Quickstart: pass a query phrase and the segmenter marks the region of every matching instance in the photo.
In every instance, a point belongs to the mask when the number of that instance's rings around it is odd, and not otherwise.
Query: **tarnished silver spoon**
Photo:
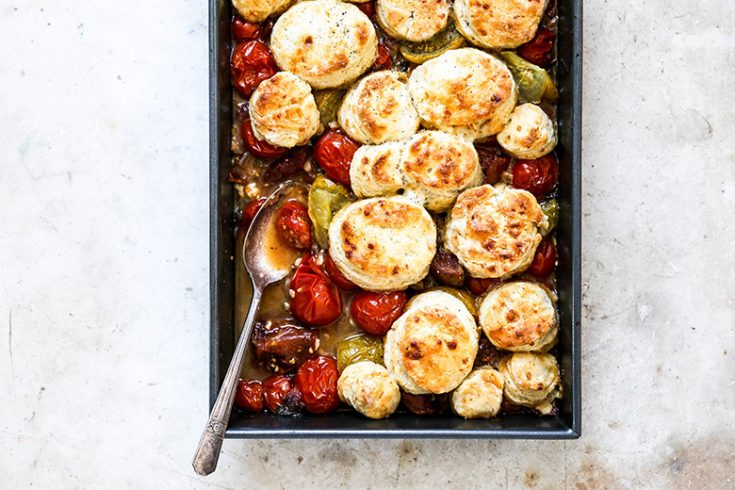
[[[232,409],[237,383],[264,289],[269,285],[285,278],[289,271],[294,252],[287,249],[278,243],[275,227],[276,215],[283,201],[292,198],[303,199],[308,189],[304,184],[289,181],[281,185],[270,195],[254,218],[244,241],[243,250],[243,261],[252,281],[253,289],[251,303],[229,366],[207,424],[199,442],[192,464],[197,474],[208,475],[215,470]]]

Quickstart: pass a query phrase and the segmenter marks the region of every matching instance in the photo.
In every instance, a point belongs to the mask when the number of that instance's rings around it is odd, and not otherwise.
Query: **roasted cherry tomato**
[[[244,97],[249,97],[261,82],[275,75],[278,70],[274,59],[269,49],[263,42],[256,40],[250,40],[238,44],[234,49],[231,56],[231,63],[232,83],[236,90]]]
[[[439,250],[432,261],[430,267],[431,275],[440,283],[448,286],[459,287],[464,283],[465,277],[464,271],[456,255],[444,250]]]
[[[340,402],[337,389],[338,373],[336,360],[330,357],[318,356],[307,360],[299,367],[295,376],[295,385],[301,394],[301,400],[306,410],[314,414],[325,414],[336,410],[339,406]]]
[[[556,248],[552,240],[547,239],[540,243],[536,251],[533,261],[527,271],[529,273],[537,277],[544,277],[549,275],[554,270],[556,263]]]
[[[386,70],[391,68],[393,63],[392,60],[392,52],[383,44],[381,42],[378,46],[378,53],[375,63],[374,61],[373,69],[378,70]]]
[[[238,409],[251,412],[261,412],[264,407],[264,390],[261,382],[256,380],[246,381],[239,379],[236,391],[234,404]]]
[[[350,185],[349,169],[354,152],[361,146],[342,131],[337,129],[330,129],[323,134],[317,141],[314,146],[314,159],[330,179],[345,185]]]
[[[353,319],[358,326],[370,334],[380,336],[385,335],[391,327],[394,321],[402,314],[407,301],[407,296],[404,291],[400,291],[385,293],[379,293],[364,291],[356,295],[353,300],[351,306],[351,312]]]
[[[554,42],[556,37],[554,32],[544,27],[539,27],[535,36],[531,41],[519,47],[516,51],[519,56],[534,64],[542,67],[547,65],[552,62]]]
[[[232,34],[235,41],[246,41],[258,39],[260,37],[261,29],[260,24],[250,22],[246,21],[237,15],[232,21]]]
[[[291,280],[290,286],[291,292],[291,310],[296,318],[310,326],[322,326],[333,322],[340,316],[342,309],[342,300],[340,291],[334,283],[316,263],[310,254],[306,254],[297,268]]]
[[[372,18],[375,14],[375,2],[373,1],[367,1],[369,2],[356,3],[355,5],[364,13],[369,17]]]
[[[483,295],[490,287],[498,283],[498,279],[489,278],[481,279],[479,278],[469,277],[466,282],[467,287],[473,295],[479,296]]]
[[[325,257],[325,268],[327,273],[334,283],[342,290],[348,292],[356,290],[357,286],[346,278],[337,267],[336,265],[328,254]]]
[[[490,340],[483,336],[479,342],[478,352],[475,359],[474,366],[476,368],[489,365],[497,368],[501,360],[504,356],[502,352],[490,342]]]
[[[263,388],[265,405],[272,412],[279,413],[283,406],[287,395],[292,391],[293,385],[290,377],[283,375],[278,375],[274,376],[271,376],[265,379],[262,384]]]
[[[493,185],[500,181],[502,174],[506,171],[509,166],[511,161],[510,157],[502,153],[499,147],[491,144],[474,144],[478,154],[480,163],[485,175],[484,183]]]
[[[242,121],[241,130],[242,139],[248,151],[254,156],[267,159],[273,159],[281,156],[288,152],[288,148],[280,147],[272,145],[264,141],[257,139],[255,135],[249,118]]]
[[[290,200],[283,204],[279,211],[277,216],[276,227],[280,240],[285,244],[293,249],[302,250],[310,248],[312,243],[311,233],[312,227],[306,206],[299,202],[294,200]]]
[[[263,175],[263,179],[266,183],[273,184],[279,183],[291,177],[305,171],[305,165],[308,155],[308,148],[304,146],[300,146],[293,149],[281,159],[271,162]]]
[[[513,176],[512,183],[514,187],[524,189],[534,194],[537,198],[541,198],[552,190],[557,182],[558,174],[558,165],[556,157],[552,154],[533,160],[518,160],[513,167]]]
[[[268,198],[263,197],[251,201],[244,206],[242,212],[241,226],[246,229],[247,229],[255,216]]]
[[[252,342],[255,348],[255,358],[264,364],[271,371],[282,374],[293,370],[304,360],[314,354],[318,346],[318,332],[313,329],[303,328],[292,321],[284,320],[269,320],[268,322],[255,324],[252,338]]]

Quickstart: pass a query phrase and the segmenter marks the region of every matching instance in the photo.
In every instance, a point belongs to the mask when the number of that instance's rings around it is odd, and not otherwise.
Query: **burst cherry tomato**
[[[513,167],[513,176],[512,183],[514,187],[524,189],[532,193],[538,198],[542,197],[552,190],[557,181],[558,175],[558,165],[556,157],[552,154],[533,160],[518,160]]]
[[[263,197],[258,199],[251,201],[243,207],[242,213],[241,226],[246,229],[250,224],[257,213],[263,205],[268,198]]]
[[[544,277],[549,275],[554,270],[556,263],[556,248],[552,241],[547,239],[542,242],[538,247],[532,263],[527,270],[527,272],[537,277]]]
[[[467,286],[471,293],[477,296],[481,296],[492,286],[497,283],[498,283],[498,279],[488,278],[483,279],[470,277],[466,282]]]
[[[349,171],[352,158],[355,152],[360,146],[357,142],[353,140],[341,130],[334,129],[330,129],[323,134],[317,141],[314,146],[314,159],[325,172],[330,179],[345,185],[350,185]]]
[[[548,65],[552,60],[554,43],[556,36],[554,32],[544,27],[539,27],[535,37],[529,42],[520,46],[517,50],[517,54],[528,61],[542,67]]]
[[[245,411],[254,412],[261,412],[264,407],[264,395],[262,383],[254,380],[250,381],[245,381],[241,379],[238,382],[234,403],[237,408]]]
[[[279,413],[284,405],[287,396],[293,387],[291,379],[284,375],[275,375],[265,379],[262,384],[264,395],[265,406],[273,413]]]
[[[295,148],[281,159],[271,162],[263,175],[263,180],[268,183],[275,184],[282,182],[295,175],[304,172],[304,168],[308,154],[308,149],[304,146],[300,146]]]
[[[368,2],[358,3],[354,4],[364,13],[369,17],[372,18],[375,14],[375,3],[374,1],[370,1]]]
[[[336,265],[328,254],[325,257],[325,268],[327,273],[334,283],[342,290],[348,292],[356,290],[357,286],[346,278],[337,267]]]
[[[261,32],[260,24],[249,22],[237,16],[232,19],[232,34],[235,41],[246,41],[258,39]]]
[[[291,309],[295,317],[309,326],[322,326],[333,322],[340,316],[342,309],[342,300],[340,291],[334,283],[316,263],[311,255],[306,254],[292,277],[290,287],[292,292]]]
[[[325,414],[336,410],[339,406],[340,402],[337,389],[338,374],[337,363],[332,357],[318,356],[307,360],[299,367],[295,377],[295,386],[300,391],[302,396],[301,400],[306,410],[314,414]]]
[[[402,291],[383,293],[377,293],[365,291],[357,294],[354,298],[351,307],[351,313],[354,320],[357,325],[368,333],[379,336],[385,335],[391,327],[393,323],[403,312],[407,299],[406,292]]]
[[[236,90],[244,97],[249,97],[261,82],[273,76],[277,71],[277,67],[274,59],[269,49],[263,42],[256,40],[241,42],[234,49],[231,56],[231,64],[232,82]]]
[[[312,243],[311,234],[312,227],[307,208],[300,202],[294,200],[290,200],[283,204],[278,213],[276,227],[280,240],[285,244],[293,249],[302,250],[310,248]]]
[[[493,185],[500,181],[502,174],[506,171],[510,164],[511,158],[503,153],[497,146],[490,144],[474,144],[478,154],[481,166],[484,172],[485,179],[483,183]]]
[[[391,51],[382,43],[378,45],[378,54],[373,66],[374,70],[386,70],[392,68],[392,56]]]
[[[261,158],[272,159],[279,157],[288,152],[288,148],[274,146],[264,141],[257,139],[254,133],[250,119],[246,118],[242,123],[241,128],[241,135],[244,143],[248,151],[253,155]]]

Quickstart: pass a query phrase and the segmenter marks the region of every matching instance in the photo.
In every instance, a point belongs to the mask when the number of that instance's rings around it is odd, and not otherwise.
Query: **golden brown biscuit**
[[[375,291],[388,291],[404,289],[425,277],[436,250],[436,227],[431,217],[424,208],[400,196],[366,199],[349,205],[338,212],[329,226],[329,253],[339,270],[352,282],[364,289]]]
[[[394,323],[385,340],[384,359],[387,368],[405,391],[413,394],[446,393],[457,387],[471,370],[477,353],[479,337],[473,316],[462,302],[451,294],[441,291],[431,291],[415,297],[402,316]]]
[[[347,366],[341,374],[338,380],[338,392],[340,399],[368,418],[375,419],[380,419],[390,416],[397,408],[401,399],[399,386],[385,367],[370,361],[362,361]]]
[[[270,16],[280,13],[287,9],[290,5],[294,3],[294,0],[232,0],[233,5],[239,14],[246,20],[250,22],[261,22]]]
[[[545,156],[553,150],[557,141],[554,123],[539,106],[528,103],[516,107],[513,112],[509,121],[497,137],[498,144],[513,156],[520,159],[535,159]]]
[[[517,86],[507,66],[497,58],[477,49],[471,48],[463,48],[449,51],[415,68],[409,79],[409,90],[424,127],[440,130],[474,139],[480,139],[495,134],[501,130],[508,120],[517,100]]]
[[[490,291],[482,301],[479,314],[479,323],[488,339],[498,348],[515,352],[541,351],[545,352],[555,344],[558,330],[557,312],[553,301],[546,289],[535,283],[522,281],[505,284]]]
[[[309,85],[294,74],[287,72],[280,72],[261,83],[251,97],[249,105],[249,112],[254,133],[257,139],[265,141],[273,145],[289,148],[307,143],[311,137],[318,132],[321,126],[319,112]]]
[[[301,77],[317,89],[336,87],[343,85],[357,78],[373,64],[377,56],[377,36],[374,27],[369,18],[354,5],[334,0],[309,0],[297,4],[280,16],[273,28],[270,47],[278,66],[283,70],[290,71]]]
[[[406,85],[406,74],[398,72],[384,70],[365,76],[347,92],[338,113],[338,124],[354,139],[364,144],[379,144],[384,142],[402,140],[414,134],[419,126],[419,120]]]
[[[451,402],[453,410],[459,415],[467,419],[490,418],[495,417],[500,410],[503,397],[504,378],[502,374],[489,365],[472,371],[452,394]]]
[[[485,185],[465,191],[459,195],[451,212],[445,233],[445,247],[455,254],[471,276],[479,278],[505,278],[526,269],[532,261],[537,247],[542,238],[539,229],[548,225],[548,221],[534,196],[529,192],[500,185],[494,186]]]
[[[504,392],[507,399],[516,404],[533,408],[544,414],[549,414],[553,408],[553,399],[561,398],[560,375],[557,361],[551,354],[535,353],[516,353],[501,360],[499,368],[505,379]]]
[[[362,198],[396,194],[403,186],[403,176],[400,169],[401,157],[404,145],[400,142],[391,142],[378,145],[365,145],[360,147],[353,156],[350,167],[350,180],[352,189],[356,196]]]
[[[479,185],[482,180],[482,173],[477,152],[471,142],[460,137],[439,131],[423,131],[410,138],[405,144],[400,166],[405,178],[406,197],[410,197],[410,193],[418,194],[418,198],[429,210],[439,212],[449,209],[460,192],[465,189]]]
[[[514,48],[532,40],[536,33],[540,21],[546,8],[547,0],[454,0],[454,15],[458,29],[470,42],[481,47],[493,49]]]
[[[377,21],[390,37],[416,42],[424,41],[429,39],[447,27],[450,13],[450,2],[446,0],[378,0],[376,7]]]

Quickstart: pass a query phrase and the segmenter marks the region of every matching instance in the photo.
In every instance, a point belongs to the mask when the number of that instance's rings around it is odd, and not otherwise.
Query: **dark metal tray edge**
[[[569,166],[563,169],[560,189],[566,198],[561,210],[567,216],[560,221],[558,241],[566,240],[560,248],[560,265],[565,262],[564,290],[560,290],[560,303],[564,301],[563,326],[570,329],[568,362],[563,366],[566,404],[565,420],[523,416],[514,418],[509,428],[504,420],[481,427],[482,421],[457,421],[453,419],[401,417],[387,421],[371,421],[346,414],[338,414],[332,417],[298,417],[286,420],[266,415],[255,416],[233,421],[225,434],[229,438],[394,438],[415,439],[462,438],[525,439],[575,439],[581,436],[581,195],[582,81],[582,0],[559,0],[560,26],[559,45],[568,79],[564,85],[560,85],[559,134]],[[239,255],[234,250],[234,238],[231,232],[232,190],[226,178],[229,165],[230,129],[232,120],[227,45],[231,12],[229,0],[210,0],[209,11],[210,111],[210,345],[209,408],[213,405],[231,354],[234,325],[234,269],[232,261]]]

